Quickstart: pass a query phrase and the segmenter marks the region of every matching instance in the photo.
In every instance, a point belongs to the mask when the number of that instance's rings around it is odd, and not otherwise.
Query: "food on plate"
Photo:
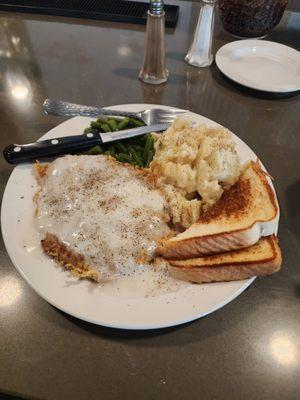
[[[153,158],[154,152],[154,138],[151,133],[123,140],[115,141],[107,144],[97,145],[88,150],[86,154],[91,155],[98,155],[102,154],[111,156],[120,162],[134,165],[140,168],[148,168]],[[90,133],[97,134],[101,132],[110,132],[138,127],[144,125],[144,123],[138,119],[125,117],[124,119],[108,117],[100,117],[96,120],[91,122],[89,127],[85,129],[84,133]]]
[[[164,239],[156,250],[156,254],[168,260],[170,273],[175,278],[197,283],[228,281],[240,280],[262,275],[267,275],[277,272],[281,266],[281,252],[275,235],[277,226],[279,210],[275,194],[268,181],[267,173],[261,169],[260,163],[251,161],[241,175],[238,181],[223,193],[222,197],[211,207],[200,216],[199,220],[184,232],[180,233],[175,236]]]
[[[120,117],[116,118],[109,116],[102,116],[90,122],[90,126],[84,130],[85,133],[94,133],[94,131],[101,132],[106,132],[121,131],[119,130],[134,128],[145,125],[143,121],[135,118],[129,117],[120,118]]]
[[[76,276],[102,282],[125,276],[131,276],[152,267],[162,269],[177,279],[200,283],[205,282],[238,280],[260,275],[265,275],[278,271],[281,264],[281,253],[275,236],[279,213],[277,199],[269,182],[270,178],[258,161],[242,165],[230,132],[223,128],[209,128],[205,125],[193,125],[189,121],[177,119],[164,134],[151,134],[116,142],[107,148],[91,149],[89,155],[65,156],[45,165],[35,164],[40,188],[35,196],[36,208],[36,219],[41,237],[41,244],[45,253]],[[100,118],[91,125],[91,129],[119,129],[134,122]]]
[[[156,252],[163,257],[173,259],[182,259],[224,252],[248,247],[254,244],[263,236],[268,236],[275,233],[278,216],[278,207],[275,195],[267,179],[266,173],[262,169],[258,161],[256,162],[251,161],[239,179],[232,187],[225,191],[220,199],[204,213],[200,216],[199,220],[183,232],[162,241]]]
[[[224,191],[236,182],[241,172],[241,163],[233,140],[229,131],[221,127],[215,128],[210,128],[205,125],[193,125],[189,120],[177,119],[163,135],[158,135],[155,144],[155,154],[150,166],[157,183],[163,190],[169,202],[171,216],[174,224],[185,229],[198,220],[199,216],[219,199]]]
[[[35,197],[36,207],[36,219],[42,238],[42,246],[45,252],[57,262],[73,272],[76,276],[89,278],[99,281],[103,281],[126,275],[131,275],[145,263],[154,250],[157,239],[170,233],[169,220],[166,201],[160,191],[153,186],[149,173],[118,162],[111,157],[82,155],[76,156],[68,155],[57,159],[46,166],[37,164],[37,170],[40,187]]]
[[[169,260],[170,272],[173,277],[179,279],[197,283],[203,283],[225,281],[230,281],[246,279],[255,276],[262,276],[271,274],[276,272],[280,269],[281,263],[281,254],[277,239],[274,234],[261,239],[254,245],[244,249],[232,251],[226,253],[183,260]]]

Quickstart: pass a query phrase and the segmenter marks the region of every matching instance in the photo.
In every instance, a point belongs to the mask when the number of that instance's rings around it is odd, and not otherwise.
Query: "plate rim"
[[[292,47],[280,43],[267,40],[255,39],[239,39],[241,40],[236,40],[225,44],[219,48],[215,56],[216,65],[221,72],[227,77],[236,83],[247,88],[255,90],[262,92],[265,92],[277,94],[282,93],[286,93],[286,94],[295,92],[300,91],[300,85],[296,87],[286,90],[278,89],[272,89],[264,87],[248,84],[242,79],[240,80],[234,77],[223,68],[221,59],[224,49],[230,49],[228,50],[238,49],[243,44],[247,43],[251,46],[250,42],[261,47],[268,47],[263,45],[266,44],[270,46],[278,48],[284,48],[291,52],[299,54],[300,58],[300,52],[296,49]]]
[[[32,283],[30,279],[22,269],[22,265],[20,265],[15,258],[15,254],[10,251],[7,241],[8,239],[4,230],[3,220],[4,212],[4,207],[7,201],[9,184],[13,178],[15,168],[10,175],[5,188],[2,200],[1,209],[1,227],[3,239],[7,253],[16,269],[22,277],[36,293],[50,304],[58,309],[71,316],[94,324],[111,328],[131,330],[149,330],[165,328],[173,326],[176,326],[199,319],[216,311],[232,301],[236,298],[247,288],[252,284],[256,277],[250,278],[241,282],[241,286],[223,300],[218,302],[206,311],[202,311],[192,316],[190,315],[170,324],[169,322],[156,324],[135,324],[134,326],[130,325],[115,323],[108,323],[104,321],[97,320],[87,317],[80,316],[74,312],[59,304],[54,300],[50,298]],[[121,107],[140,107],[141,109],[145,107],[157,107],[158,105],[150,104],[136,103],[111,106],[116,108]],[[188,113],[204,119],[219,126],[223,126],[216,122],[196,113],[190,112]],[[69,119],[57,125],[42,136],[39,140],[41,140],[45,135],[50,133],[58,127],[71,120]],[[253,154],[255,154],[251,148],[235,134],[232,134],[235,136],[244,144],[248,147]],[[169,108],[169,106],[165,106],[159,105],[159,107]],[[72,120],[76,119],[77,117],[72,118]]]

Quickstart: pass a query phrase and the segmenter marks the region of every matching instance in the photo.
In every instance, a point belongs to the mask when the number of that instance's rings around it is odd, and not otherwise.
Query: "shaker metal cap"
[[[151,14],[158,15],[162,14],[163,13],[163,9],[164,5],[163,0],[150,0],[150,6],[149,10]]]

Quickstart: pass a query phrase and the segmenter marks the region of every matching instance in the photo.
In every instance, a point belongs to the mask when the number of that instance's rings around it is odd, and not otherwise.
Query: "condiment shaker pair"
[[[165,26],[165,16],[163,0],[150,0],[150,6],[147,17],[146,42],[143,65],[139,74],[139,77],[143,82],[153,84],[160,84],[167,81],[169,74],[165,64],[165,42],[164,38]],[[214,7],[217,0],[203,0],[203,4],[199,16],[197,26],[195,32],[193,41],[185,59],[189,64],[201,67],[210,65],[213,61],[213,56],[211,51],[214,22]]]

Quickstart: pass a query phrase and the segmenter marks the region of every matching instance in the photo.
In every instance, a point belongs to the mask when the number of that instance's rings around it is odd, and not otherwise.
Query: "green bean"
[[[149,153],[152,148],[153,150],[154,139],[152,135],[148,133],[146,143],[144,149],[143,155],[143,159],[146,163],[147,162]]]
[[[145,144],[148,136],[148,134],[144,134],[146,135],[142,135],[137,137],[138,139],[138,143],[142,143],[140,144],[144,147]]]
[[[119,153],[121,154],[116,155],[117,160],[121,162],[126,162],[132,164],[132,158],[127,154]]]
[[[136,144],[133,144],[132,146],[136,152],[143,152],[144,149],[145,148]]]
[[[91,121],[90,126],[91,128],[99,130],[101,129],[101,123],[100,123],[97,121]]]
[[[134,144],[134,148],[138,151],[143,151],[144,150],[144,146],[142,146],[138,144]]]
[[[116,131],[118,130],[118,126],[116,121],[113,119],[109,119],[108,118],[107,123],[111,129],[112,131]]]
[[[148,154],[147,161],[145,167],[148,168],[149,168],[149,166],[152,160],[154,155],[154,151],[152,150],[150,150]]]
[[[107,117],[100,116],[97,118],[97,122],[101,123],[99,124],[107,123]]]
[[[130,125],[137,127],[144,126],[145,124],[144,122],[135,118],[129,118],[129,121]]]
[[[103,154],[116,158],[120,162],[130,163],[130,164],[148,168],[154,156],[154,137],[149,133],[124,140],[111,143],[108,147],[104,145],[104,150],[99,145],[95,146],[85,153],[90,155]],[[91,121],[90,126],[84,130],[84,133],[110,132],[125,129],[129,127],[134,127],[143,126],[144,123],[135,118],[130,118],[126,117],[121,120],[117,118],[108,118],[104,116],[99,116],[96,121]]]
[[[111,145],[108,147],[108,151],[109,151],[111,155],[115,155],[116,153],[116,151],[113,145]]]
[[[123,143],[119,142],[115,142],[115,146],[117,150],[121,153],[125,153],[125,154],[127,153],[127,149],[125,145]]]
[[[118,129],[121,130],[125,129],[129,123],[129,118],[127,117],[123,118],[118,124]]]
[[[111,130],[110,131],[110,126],[107,124],[101,124],[101,130],[104,132],[110,132]]]
[[[129,152],[132,154],[133,158],[137,165],[140,165],[138,166],[143,167],[143,163],[141,159],[140,158],[132,145],[129,145],[128,148]]]
[[[87,154],[90,155],[95,155],[102,154],[103,152],[102,148],[98,145],[95,146],[88,150]]]

